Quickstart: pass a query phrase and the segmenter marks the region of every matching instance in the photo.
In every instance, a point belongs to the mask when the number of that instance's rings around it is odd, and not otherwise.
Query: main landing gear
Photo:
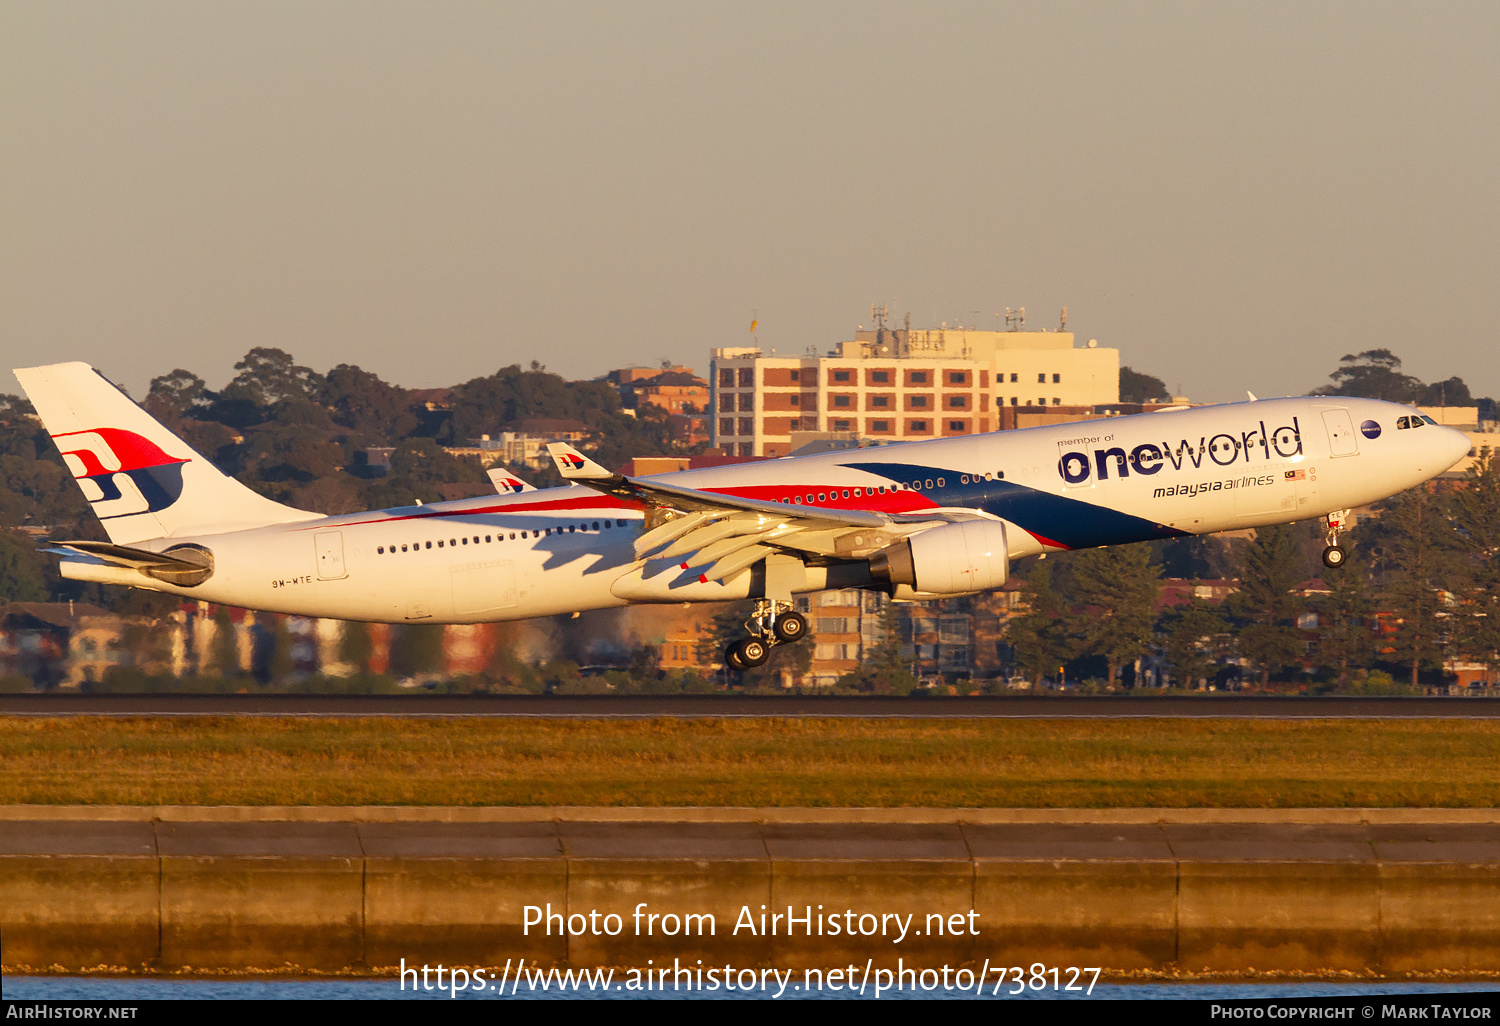
[[[1330,568],[1341,568],[1347,560],[1347,551],[1339,544],[1338,537],[1347,524],[1350,510],[1344,509],[1329,513],[1326,518],[1328,528],[1326,537],[1327,545],[1322,554],[1323,563]]]
[[[763,664],[769,657],[770,649],[778,644],[791,643],[802,640],[807,635],[808,627],[806,618],[793,610],[789,602],[766,599],[758,599],[754,613],[745,625],[750,636],[730,644],[725,653],[725,662],[735,670],[743,671]]]

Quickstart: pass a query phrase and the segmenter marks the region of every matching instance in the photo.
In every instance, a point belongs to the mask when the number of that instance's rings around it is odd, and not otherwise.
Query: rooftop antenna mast
[[[1066,332],[1068,308],[1067,306],[1063,306],[1061,310],[1059,332]]]

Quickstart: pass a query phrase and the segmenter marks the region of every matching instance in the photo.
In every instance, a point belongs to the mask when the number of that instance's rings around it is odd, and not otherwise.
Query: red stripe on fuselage
[[[638,504],[627,503],[609,496],[599,495],[593,500],[555,500],[547,502],[532,502],[476,507],[459,510],[448,510],[436,509],[419,513],[380,517],[364,520],[347,522],[338,526],[354,526],[376,523],[381,524],[412,520],[454,518],[480,515],[521,512],[539,512],[594,509],[620,509],[638,511],[643,508]],[[297,530],[322,530],[321,526],[302,527]]]
[[[346,522],[343,526],[443,518],[458,518],[478,515],[608,509],[639,511],[644,508],[640,503],[627,502],[599,493],[596,497],[549,500],[544,502],[517,502],[455,510],[443,509]],[[940,507],[920,492],[906,491],[869,494],[866,488],[866,494],[837,502],[802,504],[787,504],[789,511],[825,509],[849,509],[873,512],[902,513],[923,512]],[[780,502],[795,495],[814,494],[801,491],[808,486],[749,486],[738,488],[704,489],[705,494],[773,502]],[[295,528],[299,530],[323,530],[323,526],[315,525]]]

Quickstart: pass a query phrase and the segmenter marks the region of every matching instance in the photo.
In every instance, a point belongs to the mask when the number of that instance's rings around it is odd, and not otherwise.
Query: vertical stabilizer
[[[16,376],[113,543],[128,545],[156,539],[223,532],[318,518],[318,514],[298,510],[269,500],[221,472],[87,364],[77,362],[14,370]]]

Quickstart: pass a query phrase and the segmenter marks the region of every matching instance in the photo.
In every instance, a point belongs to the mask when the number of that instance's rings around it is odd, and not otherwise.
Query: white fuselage
[[[1012,559],[1045,551],[1193,535],[1307,519],[1376,501],[1429,480],[1456,462],[1469,446],[1463,434],[1430,424],[1398,429],[1397,420],[1419,417],[1411,408],[1371,400],[1316,397],[1257,401],[780,459],[677,473],[650,479],[743,498],[907,514],[961,510],[1005,521]],[[276,612],[367,621],[486,622],[619,606],[635,601],[715,601],[750,596],[752,575],[744,572],[720,584],[685,577],[671,559],[643,565],[631,545],[640,534],[643,510],[579,485],[355,514],[214,535],[160,539],[146,546],[158,550],[192,541],[213,551],[214,573],[198,587],[151,584],[168,593]],[[827,586],[827,569],[811,566],[805,591]]]

